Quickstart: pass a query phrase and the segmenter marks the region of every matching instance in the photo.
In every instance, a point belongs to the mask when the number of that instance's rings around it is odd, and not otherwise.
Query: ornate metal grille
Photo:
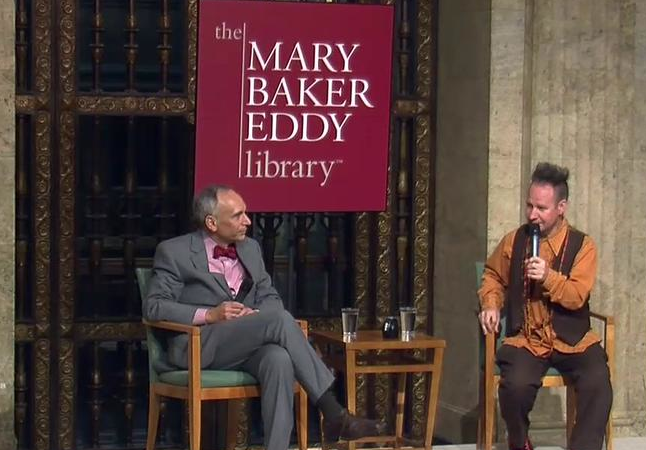
[[[142,448],[145,438],[147,378],[146,353],[133,267],[150,265],[155,246],[161,240],[187,230],[193,168],[197,0],[16,0],[16,143],[17,147],[16,216],[16,432],[21,449]],[[423,317],[421,327],[430,330],[433,191],[434,0],[347,1],[347,3],[394,3],[396,18],[391,155],[388,208],[380,214],[258,214],[253,217],[253,234],[261,242],[267,266],[288,308],[297,316],[308,317],[313,327],[331,329],[340,326],[336,319],[340,306],[354,304],[362,308],[363,327],[376,326],[400,304],[415,304]],[[391,380],[384,376],[361,381],[359,406],[387,417]],[[185,441],[182,405],[168,402],[162,420],[160,446],[176,446]],[[415,414],[409,425],[412,436],[421,436],[425,379],[414,379]],[[245,441],[247,425],[257,419],[253,414],[243,419],[238,439]]]

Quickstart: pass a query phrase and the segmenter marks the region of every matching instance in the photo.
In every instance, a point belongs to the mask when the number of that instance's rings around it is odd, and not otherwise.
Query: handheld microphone
[[[539,257],[539,250],[540,230],[540,226],[533,223],[529,225],[529,233],[531,240],[531,257]]]

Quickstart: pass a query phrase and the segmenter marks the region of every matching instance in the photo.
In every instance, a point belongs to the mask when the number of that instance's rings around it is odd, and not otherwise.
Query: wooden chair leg
[[[407,373],[402,373],[398,375],[398,381],[396,401],[396,409],[395,432],[396,440],[395,444],[395,448],[400,448],[402,444],[403,434],[404,415],[405,401],[406,381]]]
[[[476,450],[484,450],[485,446],[485,429],[484,412],[484,408],[482,411],[482,416],[478,420],[477,428],[476,446]]]
[[[485,402],[484,377],[481,377],[481,382],[479,392],[478,415],[477,429],[476,446],[476,450],[484,450],[485,420]]]
[[[358,352],[354,351],[346,351],[346,385],[347,407],[348,411],[353,414],[356,414],[357,381],[357,375],[355,371],[356,365],[356,357]],[[347,450],[356,450],[356,441],[347,441]]]
[[[160,396],[156,393],[151,385],[149,392],[148,428],[148,431],[146,445],[146,450],[154,450],[157,436],[160,410]]]
[[[244,402],[240,400],[227,400],[226,429],[226,450],[234,450],[236,446],[237,442],[238,420],[239,419]]]
[[[572,386],[566,386],[566,439],[567,447],[570,448],[570,443],[571,439],[572,431],[576,422],[576,394]]]
[[[496,384],[493,379],[489,380],[485,380],[485,387],[484,400],[485,404],[484,419],[484,450],[492,450],[495,424],[495,392]]]
[[[424,444],[425,450],[431,450],[433,435],[435,428],[435,420],[439,395],[443,361],[444,349],[443,347],[439,347],[432,350],[432,364],[436,368],[427,375],[431,378],[428,385],[427,417]],[[427,361],[430,361],[430,355],[431,351],[427,350]]]
[[[194,399],[193,397],[189,396],[188,404],[189,410],[189,450],[200,450],[201,440],[201,401],[199,397]]]
[[[297,433],[298,443],[299,450],[307,450],[308,446],[308,432],[307,428],[308,424],[308,404],[307,395],[302,387],[299,387],[296,400]]]
[[[605,439],[606,445],[606,450],[613,450],[613,436],[612,418],[610,413],[606,427],[606,435]]]
[[[327,442],[327,438],[324,433],[324,429],[323,424],[324,420],[323,419],[323,414],[319,412],[319,423],[320,437],[321,449],[324,450],[329,450],[329,446]]]

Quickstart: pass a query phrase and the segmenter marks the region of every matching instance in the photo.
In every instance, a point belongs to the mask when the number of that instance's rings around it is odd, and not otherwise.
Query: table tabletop
[[[395,350],[446,348],[446,340],[428,335],[422,332],[416,331],[414,336],[410,340],[404,341],[400,339],[387,339],[382,336],[381,330],[359,330],[355,339],[351,341],[344,341],[341,332],[335,331],[317,331],[315,330],[310,332],[310,336],[320,343],[339,345],[344,346],[346,350]]]

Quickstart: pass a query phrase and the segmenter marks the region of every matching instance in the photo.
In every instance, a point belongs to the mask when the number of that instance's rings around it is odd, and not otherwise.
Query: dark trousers
[[[565,354],[555,351],[547,358],[537,358],[525,349],[504,345],[499,348],[495,359],[501,371],[501,380],[499,388],[499,399],[502,416],[507,426],[510,448],[522,448],[527,438],[529,425],[529,414],[534,404],[538,390],[541,386],[541,379],[551,365],[557,369],[573,383],[576,395],[576,421],[571,435],[570,450],[601,450],[612,401],[612,394],[606,353],[599,344],[594,344],[583,353],[573,354]]]

